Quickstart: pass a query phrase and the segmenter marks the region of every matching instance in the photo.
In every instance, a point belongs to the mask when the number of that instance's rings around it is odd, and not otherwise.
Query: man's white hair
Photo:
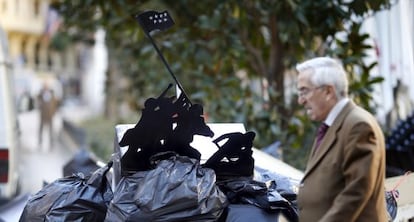
[[[346,73],[340,61],[329,57],[318,57],[311,59],[297,65],[296,68],[298,72],[303,72],[309,70],[311,71],[310,77],[309,79],[312,84],[316,86],[331,85],[336,89],[336,96],[340,99],[348,96],[348,85],[349,85]]]

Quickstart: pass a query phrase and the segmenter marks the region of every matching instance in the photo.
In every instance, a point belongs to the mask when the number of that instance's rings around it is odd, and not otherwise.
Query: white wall
[[[389,10],[385,10],[377,13],[366,21],[363,26],[363,30],[373,36],[370,40],[377,48],[370,52],[371,60],[378,60],[378,67],[372,73],[372,75],[384,77],[384,82],[375,88],[374,98],[378,105],[380,106],[377,115],[380,122],[385,123],[387,114],[393,109],[394,115],[394,121],[399,118],[403,119],[413,111],[414,99],[414,87],[410,87],[414,82],[414,25],[414,1],[410,0],[400,0]],[[393,97],[393,89],[397,86],[397,82],[401,83],[396,101]]]

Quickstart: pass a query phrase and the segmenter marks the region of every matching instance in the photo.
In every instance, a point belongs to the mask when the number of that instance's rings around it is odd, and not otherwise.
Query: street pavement
[[[48,183],[53,181],[63,176],[63,167],[70,159],[75,151],[70,149],[62,143],[61,137],[62,131],[62,117],[59,112],[55,117],[53,126],[54,132],[53,144],[52,145],[45,130],[43,133],[43,143],[39,144],[38,134],[39,122],[39,115],[38,110],[27,112],[19,115],[19,122],[21,130],[22,145],[20,154],[21,160],[20,168],[21,188],[22,193],[35,193],[40,190],[45,182]]]

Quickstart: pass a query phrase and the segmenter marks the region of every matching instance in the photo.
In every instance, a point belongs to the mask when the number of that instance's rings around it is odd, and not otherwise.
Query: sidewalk
[[[39,114],[37,109],[32,111],[19,114],[19,123],[21,132],[21,136],[20,164],[19,169],[20,173],[21,191],[23,193],[33,194],[42,188],[44,182],[51,182],[62,177],[63,173],[62,172],[63,167],[72,157],[75,151],[76,147],[66,145],[61,138],[67,138],[62,130],[62,118],[60,114],[56,114],[54,121],[54,141],[53,145],[49,143],[48,135],[44,134],[43,143],[39,144],[38,132],[39,124]]]
[[[20,113],[18,117],[21,132],[21,136],[20,164],[19,169],[21,181],[21,193],[27,193],[34,194],[42,188],[44,182],[48,183],[63,177],[63,166],[71,160],[80,147],[70,134],[64,127],[64,122],[77,124],[87,116],[87,109],[79,106],[73,106],[71,107],[62,107],[55,116],[53,124],[54,130],[54,141],[53,145],[49,143],[48,135],[44,131],[43,139],[43,143],[39,144],[38,132],[39,128],[39,110],[33,110],[29,112]]]

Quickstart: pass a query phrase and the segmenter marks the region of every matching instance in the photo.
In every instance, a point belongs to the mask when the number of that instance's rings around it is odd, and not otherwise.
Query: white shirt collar
[[[349,100],[349,98],[343,98],[335,104],[335,105],[329,113],[327,117],[324,122],[326,124],[329,126],[332,126],[333,123],[336,118],[348,102]]]

